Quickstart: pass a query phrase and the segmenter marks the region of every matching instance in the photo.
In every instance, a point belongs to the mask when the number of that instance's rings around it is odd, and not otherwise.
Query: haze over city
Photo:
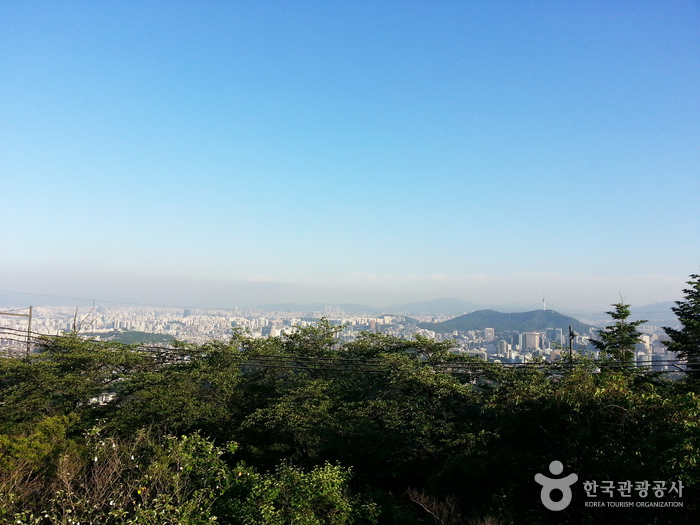
[[[700,146],[700,5],[696,2],[319,2],[11,2],[0,2],[0,229],[4,246],[0,266],[0,300],[34,305],[53,296],[130,303],[220,306],[291,302],[363,303],[378,306],[450,296],[487,305],[517,303],[539,307],[544,293],[551,308],[603,311],[621,297],[634,306],[679,299],[689,274],[700,273]]]

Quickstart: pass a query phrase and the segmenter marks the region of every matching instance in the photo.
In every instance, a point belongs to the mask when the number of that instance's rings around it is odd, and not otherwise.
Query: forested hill
[[[418,327],[441,333],[447,333],[456,331],[482,330],[487,327],[493,328],[497,331],[504,331],[508,330],[522,332],[542,330],[549,328],[561,328],[566,332],[571,325],[578,334],[588,334],[591,326],[583,323],[573,318],[559,313],[553,310],[536,310],[528,312],[512,313],[504,313],[491,310],[480,310],[439,323],[420,323]]]

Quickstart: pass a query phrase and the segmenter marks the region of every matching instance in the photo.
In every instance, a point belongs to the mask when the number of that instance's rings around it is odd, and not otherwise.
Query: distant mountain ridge
[[[631,305],[629,321],[645,320],[647,325],[652,325],[660,327],[665,326],[675,327],[679,324],[677,317],[671,308],[676,306],[676,303],[671,301],[665,301],[641,306]],[[612,323],[611,316],[604,312],[597,313],[588,313],[583,316],[585,321],[593,323],[598,326],[604,326]],[[612,306],[606,310],[613,310]]]
[[[314,303],[300,304],[290,303],[257,305],[258,309],[270,311],[291,312],[324,312],[328,308],[332,310],[339,309],[349,314],[375,314],[388,312],[392,315],[420,314],[437,315],[458,315],[485,307],[471,302],[458,299],[453,297],[401,304],[378,307],[374,307],[362,304],[355,304],[343,303],[339,304],[325,303]]]
[[[482,305],[452,297],[453,298],[445,298],[387,306],[382,309],[393,312],[399,314],[404,314],[455,315],[462,314],[483,308]]]
[[[591,326],[583,323],[572,317],[566,316],[553,310],[536,310],[528,312],[510,313],[505,313],[492,310],[480,310],[438,323],[420,323],[418,327],[441,333],[448,333],[456,331],[482,330],[487,327],[493,328],[497,331],[514,331],[523,332],[543,330],[550,328],[561,328],[565,333],[570,325],[578,334],[588,334]]]
[[[528,305],[514,304],[484,305],[452,297],[378,307],[354,303],[317,303],[297,304],[293,303],[257,305],[257,309],[266,311],[320,313],[331,313],[337,310],[341,310],[350,315],[375,315],[379,314],[396,315],[441,315],[458,316],[485,310],[496,311],[500,313],[519,313],[528,308]],[[660,326],[675,326],[678,322],[671,309],[676,303],[669,301],[639,306],[632,306],[630,320],[647,319],[649,324]],[[611,322],[610,316],[605,313],[606,309],[600,311],[575,314],[584,319],[583,324],[591,323],[597,326],[604,326]]]
[[[460,315],[482,309],[494,307],[490,305],[484,305],[452,297],[450,298],[443,298],[377,307],[362,304],[336,303],[314,303],[300,304],[290,303],[257,305],[256,308],[261,310],[287,312],[325,312],[327,308],[332,311],[339,309],[349,314],[376,314],[383,313],[393,315]],[[500,305],[496,308],[508,311],[517,311],[517,305]]]
[[[304,304],[290,303],[282,303],[280,304],[268,304],[256,305],[255,308],[262,311],[281,312],[291,313],[289,312],[324,313],[328,309],[332,312],[338,309],[349,314],[358,314],[377,313],[380,309],[361,304],[347,303],[336,304],[330,303],[308,303]]]

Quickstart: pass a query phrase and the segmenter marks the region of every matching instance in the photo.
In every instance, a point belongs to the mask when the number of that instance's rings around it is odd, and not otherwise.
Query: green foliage
[[[685,301],[676,301],[676,305],[672,310],[676,315],[681,325],[681,330],[667,327],[663,328],[670,340],[665,343],[669,351],[676,353],[679,358],[683,358],[690,362],[689,367],[695,373],[691,376],[695,383],[700,382],[700,275],[693,274],[688,282],[689,288],[684,289]]]
[[[74,448],[72,443],[67,439],[66,434],[71,424],[71,418],[64,416],[52,416],[38,421],[29,434],[0,435],[0,472],[7,473],[0,484],[0,494],[7,492],[12,485],[19,484],[38,476],[54,476],[57,472],[60,459],[69,449]]]
[[[160,448],[155,450],[152,458],[139,479],[140,486],[137,490],[137,501],[134,513],[133,523],[186,523],[190,524],[209,523],[216,520],[210,511],[217,498],[225,492],[232,478],[230,471],[220,457],[224,451],[197,433],[178,437],[167,436]]]
[[[241,355],[236,347],[219,343],[212,343],[196,348],[182,348],[167,366],[156,366],[137,371],[124,377],[114,388],[116,397],[109,407],[113,413],[110,417],[110,427],[129,434],[133,429],[153,425],[176,432],[206,431],[208,435],[217,436],[221,427],[229,424],[232,408],[242,394],[239,386],[241,375]],[[188,355],[188,360],[181,359],[182,355]]]
[[[94,333],[88,332],[84,335],[88,337],[100,336],[103,340],[107,340],[125,344],[146,344],[169,343],[173,343],[175,339],[172,335],[164,334],[158,334],[139,331],[127,331],[116,330],[106,333]]]
[[[285,525],[293,523],[303,525],[342,525],[354,523],[372,524],[377,522],[378,510],[375,504],[363,502],[350,496],[348,487],[351,474],[350,470],[327,463],[306,472],[286,464],[280,465],[273,474],[264,475],[240,471],[238,477],[239,483],[245,486],[246,498],[238,501],[234,514],[241,525]]]
[[[692,523],[698,512],[700,477],[700,397],[687,387],[652,376],[624,373],[582,357],[564,367],[539,361],[522,368],[475,367],[480,361],[450,353],[452,343],[417,337],[410,341],[368,331],[347,344],[338,340],[338,328],[325,322],[278,338],[254,339],[238,331],[229,343],[177,346],[167,351],[143,351],[126,345],[85,341],[76,336],[46,340],[41,352],[26,359],[0,359],[0,522],[49,523],[90,522],[112,524],[167,523],[283,524],[428,523],[436,516],[445,523],[461,523],[486,514],[511,523],[550,523],[553,515],[540,506],[533,476],[557,458],[582,479],[681,479],[686,486],[684,515],[668,514],[676,523]],[[617,324],[601,333],[601,342],[614,357],[623,358],[636,333],[636,323],[627,323],[627,305],[616,305]],[[579,509],[578,523],[603,522],[585,509]],[[654,522],[646,515],[630,513],[631,522]],[[101,404],[94,401],[107,392],[115,396]]]
[[[310,326],[302,330],[297,330],[290,334],[283,335],[281,339],[283,353],[294,356],[307,357],[320,357],[327,356],[334,348],[338,333],[342,330],[342,326],[333,326],[324,318],[319,321],[316,326]]]
[[[534,495],[528,481],[554,459],[561,461],[582,480],[668,479],[681,479],[690,487],[698,487],[700,471],[699,397],[685,394],[676,385],[653,379],[646,380],[614,370],[592,373],[592,366],[584,360],[562,375],[553,375],[546,370],[515,370],[507,374],[515,377],[504,378],[488,405],[494,416],[481,458],[482,464],[473,457],[464,458],[472,469],[460,471],[466,478],[462,489],[480,491],[491,485],[483,496],[493,498],[499,485],[507,505],[503,506],[496,499],[482,511],[521,517],[529,515],[528,522],[557,523],[545,510],[539,516],[528,501]],[[675,523],[690,523],[698,509],[686,504],[685,512],[668,518]],[[652,522],[650,516],[629,511],[629,523]],[[595,514],[580,508],[569,511],[579,513],[578,520],[592,520]],[[506,471],[512,473],[511,481],[504,488],[503,475]]]
[[[580,333],[588,332],[591,327],[573,318],[551,310],[540,310],[526,312],[508,313],[491,310],[480,310],[438,323],[419,323],[418,326],[441,333],[450,333],[456,330],[463,331],[482,330],[486,327],[491,327],[498,331],[512,330],[522,332],[544,330],[551,327],[564,328],[571,326]]]
[[[38,352],[26,359],[0,358],[0,431],[12,430],[18,425],[35,422],[46,416],[68,415],[74,413],[87,413],[93,409],[99,397],[112,391],[125,376],[148,367],[151,361],[147,356],[133,351],[131,347],[115,343],[100,343],[82,340],[76,333],[61,337],[45,338],[38,347]]]
[[[615,323],[597,332],[601,340],[592,340],[591,343],[600,351],[602,355],[607,355],[616,360],[621,362],[628,363],[634,361],[634,355],[635,345],[641,341],[637,327],[646,322],[646,320],[628,322],[627,320],[630,315],[629,305],[621,302],[613,305],[616,310],[605,312],[611,316]]]
[[[65,430],[65,421],[49,420],[39,425],[36,433],[26,437],[14,437],[21,444],[9,447],[1,442],[3,463],[14,465],[14,471],[4,471],[0,478],[0,497],[4,503],[0,508],[0,518],[17,523],[71,523],[84,522],[138,524],[184,523],[191,524],[210,523],[216,519],[211,510],[216,500],[228,488],[232,475],[221,457],[223,450],[198,434],[159,437],[143,432],[126,441],[104,436],[98,428],[79,438],[67,441],[61,432]],[[50,429],[54,438],[48,446],[37,441],[46,436],[46,429]],[[43,462],[43,468],[28,460],[33,457]]]

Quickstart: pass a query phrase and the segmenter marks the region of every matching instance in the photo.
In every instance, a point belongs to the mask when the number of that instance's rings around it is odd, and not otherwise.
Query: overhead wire
[[[29,307],[24,307],[20,308],[13,308],[15,309],[4,310],[0,311],[0,315],[5,314],[6,314],[18,311],[28,310],[31,308]]]
[[[391,366],[379,360],[356,357],[260,354],[248,353],[240,348],[241,368],[286,369],[333,372],[349,371],[354,372],[388,372]],[[451,361],[431,362],[426,360],[423,364],[431,366],[434,370],[455,374],[472,374],[477,370],[544,368],[555,370],[569,367],[570,363],[566,361],[543,363],[503,363],[484,361]],[[601,360],[593,360],[589,366],[608,369],[629,368],[650,369],[657,372],[688,371],[685,367],[696,367],[700,362],[688,362],[678,359],[654,360],[648,364],[616,362]],[[130,345],[133,351],[145,352],[161,360],[194,357],[210,353],[214,349],[209,349],[204,345],[199,347],[151,345]],[[0,340],[13,342],[22,345],[29,343],[35,346],[50,345],[51,341],[71,339],[74,335],[48,335],[37,332],[0,326]],[[106,341],[94,339],[83,339],[84,342],[103,345],[113,345],[114,341]],[[676,370],[657,370],[662,367],[675,367]]]

